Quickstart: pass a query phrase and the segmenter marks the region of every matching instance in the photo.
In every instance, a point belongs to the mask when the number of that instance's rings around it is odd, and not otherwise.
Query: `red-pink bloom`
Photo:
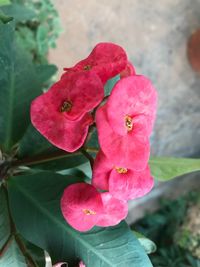
[[[144,170],[140,171],[135,171],[131,169],[127,169],[122,167],[118,167],[112,170],[110,174],[109,181],[109,191],[113,196],[123,200],[128,200],[133,199],[144,196],[145,195],[150,192],[153,187],[154,183],[153,177],[152,177],[150,172],[150,168],[147,166]]]
[[[58,263],[52,266],[55,267],[62,267],[66,266],[67,267],[68,266],[66,262],[62,262]],[[84,267],[84,266],[83,265],[83,267]]]
[[[83,60],[78,63],[73,67],[63,69],[67,71],[67,73],[63,74],[62,78],[68,75],[69,72],[74,71],[84,71],[82,70],[88,71],[92,70],[94,72],[99,76],[103,83],[104,83],[109,79],[115,76],[125,69],[127,64],[127,57],[125,52],[122,47],[112,43],[98,43],[87,58]]]
[[[107,107],[108,106],[104,105],[97,110],[96,115],[96,122],[97,126],[99,143],[101,148],[107,157],[111,158],[113,162],[116,166],[126,166],[127,168],[131,168],[136,170],[140,170],[144,169],[148,161],[150,154],[150,148],[148,136],[145,135],[143,130],[142,121],[134,126],[134,132],[125,134],[126,135],[121,135],[114,131],[110,124],[108,120],[107,113]]]
[[[112,196],[110,193],[106,192],[101,194],[102,199],[104,207],[104,212],[100,215],[98,220],[96,224],[98,226],[104,227],[117,225],[121,220],[125,219],[128,213],[128,207],[127,202],[118,199]]]
[[[153,124],[155,119],[157,96],[156,92],[149,80],[142,76],[136,76],[136,75],[121,79],[121,80],[116,83],[106,104],[98,109],[96,113],[96,121],[100,146],[106,156],[110,157],[117,166],[126,166],[127,168],[131,168],[135,170],[141,170],[145,168],[150,155],[149,138],[148,138],[152,130]]]
[[[110,194],[116,198],[124,200],[134,199],[145,195],[152,189],[154,182],[152,177],[148,165],[143,171],[136,171],[131,168],[127,168],[126,165],[115,165],[112,160],[112,158],[107,158],[101,150],[97,155],[95,161],[93,170],[92,183],[96,188],[109,191]]]
[[[64,192],[61,201],[61,207],[62,213],[66,221],[74,228],[79,231],[87,231],[91,229],[97,222],[101,213],[102,215],[103,209],[103,205],[101,195],[96,188],[91,185],[83,183],[76,183],[78,184],[73,184],[67,187]]]
[[[134,67],[131,62],[128,62],[126,68],[120,73],[120,77],[121,79],[126,77],[136,75],[136,72]]]
[[[103,97],[104,92],[102,83],[96,74],[83,72],[69,74],[67,79],[63,79],[53,85],[48,92],[41,95],[34,100],[31,105],[31,120],[36,129],[53,144],[58,147],[69,152],[73,152],[82,146],[86,138],[89,126],[94,122],[91,116],[88,112],[90,111],[99,104]]]
[[[86,267],[86,266],[83,262],[82,260],[79,264],[79,267]]]
[[[114,87],[109,98],[107,102],[107,114],[109,122],[114,131],[121,135],[133,134],[138,127],[142,128],[144,134],[150,135],[152,130],[155,119],[157,104],[157,93],[155,89],[149,79],[141,75],[137,75],[133,76],[130,76],[118,81]]]

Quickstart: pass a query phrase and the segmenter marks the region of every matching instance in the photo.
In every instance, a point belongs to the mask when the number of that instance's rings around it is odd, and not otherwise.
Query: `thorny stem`
[[[27,250],[26,247],[20,237],[17,231],[16,227],[12,218],[11,212],[9,204],[8,192],[6,187],[5,185],[3,186],[5,193],[7,205],[8,213],[10,224],[10,229],[11,233],[9,237],[3,247],[0,251],[0,257],[2,257],[5,252],[6,252],[10,245],[13,239],[15,239],[16,243],[18,244],[19,248],[24,256],[26,260],[29,267],[38,267],[38,266],[33,259]]]

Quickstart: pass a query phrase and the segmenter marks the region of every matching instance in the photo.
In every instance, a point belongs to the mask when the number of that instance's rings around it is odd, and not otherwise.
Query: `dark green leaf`
[[[30,9],[29,9],[23,5],[16,4],[12,4],[10,5],[6,5],[1,7],[1,9],[5,14],[14,18],[15,20],[15,22],[22,22],[29,21],[37,17],[34,11]]]
[[[104,88],[105,94],[105,96],[110,95],[111,91],[112,91],[113,87],[120,78],[120,76],[118,75],[113,78],[107,81],[107,82]]]
[[[27,267],[27,265],[25,259],[20,250],[14,239],[13,239],[8,249],[6,250],[4,255],[0,259],[0,267]]]
[[[88,267],[131,267],[153,267],[141,246],[130,230],[125,222],[123,222],[115,227],[101,228],[95,228],[91,231],[87,233],[80,233],[69,227],[63,218],[60,209],[60,199],[64,189],[68,185],[73,181],[69,177],[65,177],[61,175],[46,172],[35,175],[12,177],[8,182],[10,200],[12,213],[17,227],[23,236],[30,241],[48,251],[54,262],[67,261],[70,267],[74,266],[81,258]]]
[[[27,252],[29,253],[34,261],[39,267],[44,267],[45,265],[45,257],[44,250],[42,250],[42,249],[27,241],[23,239],[23,242],[26,247]]]
[[[152,157],[149,162],[152,174],[157,180],[164,181],[172,179],[178,176],[200,170],[200,159],[182,158],[177,158],[157,157]]]
[[[7,23],[13,20],[13,17],[12,17],[5,15],[0,9],[0,21],[4,23]]]
[[[0,187],[0,250],[4,245],[8,239],[8,238],[10,234],[10,225],[8,213],[8,209],[7,204],[5,192],[3,188],[4,187]]]
[[[0,147],[7,151],[21,138],[30,121],[29,116],[30,102],[38,95],[42,93],[42,86],[45,81],[42,79],[48,75],[44,75],[41,70],[41,75],[38,75],[35,65],[32,64],[30,56],[22,49],[15,44],[14,35],[14,25],[9,23],[10,24],[0,25],[0,69],[1,67],[0,77]]]

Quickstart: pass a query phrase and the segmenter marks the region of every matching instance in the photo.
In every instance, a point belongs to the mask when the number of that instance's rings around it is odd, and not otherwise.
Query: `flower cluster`
[[[149,80],[141,75],[137,75],[133,66],[128,60],[125,52],[120,46],[110,43],[101,43],[96,46],[88,57],[71,68],[66,68],[60,80],[51,87],[48,92],[44,93],[33,101],[31,107],[31,120],[36,129],[54,145],[69,152],[73,152],[83,146],[87,136],[90,125],[96,123],[100,148],[94,163],[91,184],[83,183],[72,184],[65,189],[61,201],[61,209],[64,217],[69,224],[77,230],[82,231],[90,230],[94,226],[109,226],[116,225],[127,216],[128,209],[127,201],[144,195],[150,191],[153,186],[153,181],[148,164],[150,153],[149,137],[152,131],[156,113],[157,97],[156,91]],[[113,88],[109,97],[104,98],[104,85],[108,80],[118,74],[120,79]]]

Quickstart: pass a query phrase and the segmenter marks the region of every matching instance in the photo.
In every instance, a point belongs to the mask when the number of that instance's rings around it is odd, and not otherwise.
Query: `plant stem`
[[[54,160],[61,159],[66,157],[70,157],[75,155],[79,155],[83,152],[80,150],[76,151],[78,152],[73,153],[69,153],[61,150],[61,151],[52,152],[51,154],[39,156],[35,156],[28,158],[27,158],[20,160],[16,160],[12,162],[12,167],[25,166],[27,165],[28,166],[42,163]],[[98,151],[98,149],[90,147],[88,147],[84,149],[86,150],[84,151],[89,152],[97,153]]]
[[[25,258],[29,267],[38,267],[38,266],[33,259],[27,250],[26,247],[23,242],[18,233],[14,222],[12,217],[10,208],[9,203],[8,191],[7,190],[6,185],[3,186],[5,193],[6,199],[9,219],[10,223],[10,229],[11,233],[8,239],[3,247],[4,247],[4,249],[3,253],[5,253],[9,247],[13,238],[14,238],[18,246]]]
[[[13,239],[13,235],[11,233],[8,238],[0,251],[0,258],[2,258],[3,257],[5,252],[6,252],[10,245]]]

